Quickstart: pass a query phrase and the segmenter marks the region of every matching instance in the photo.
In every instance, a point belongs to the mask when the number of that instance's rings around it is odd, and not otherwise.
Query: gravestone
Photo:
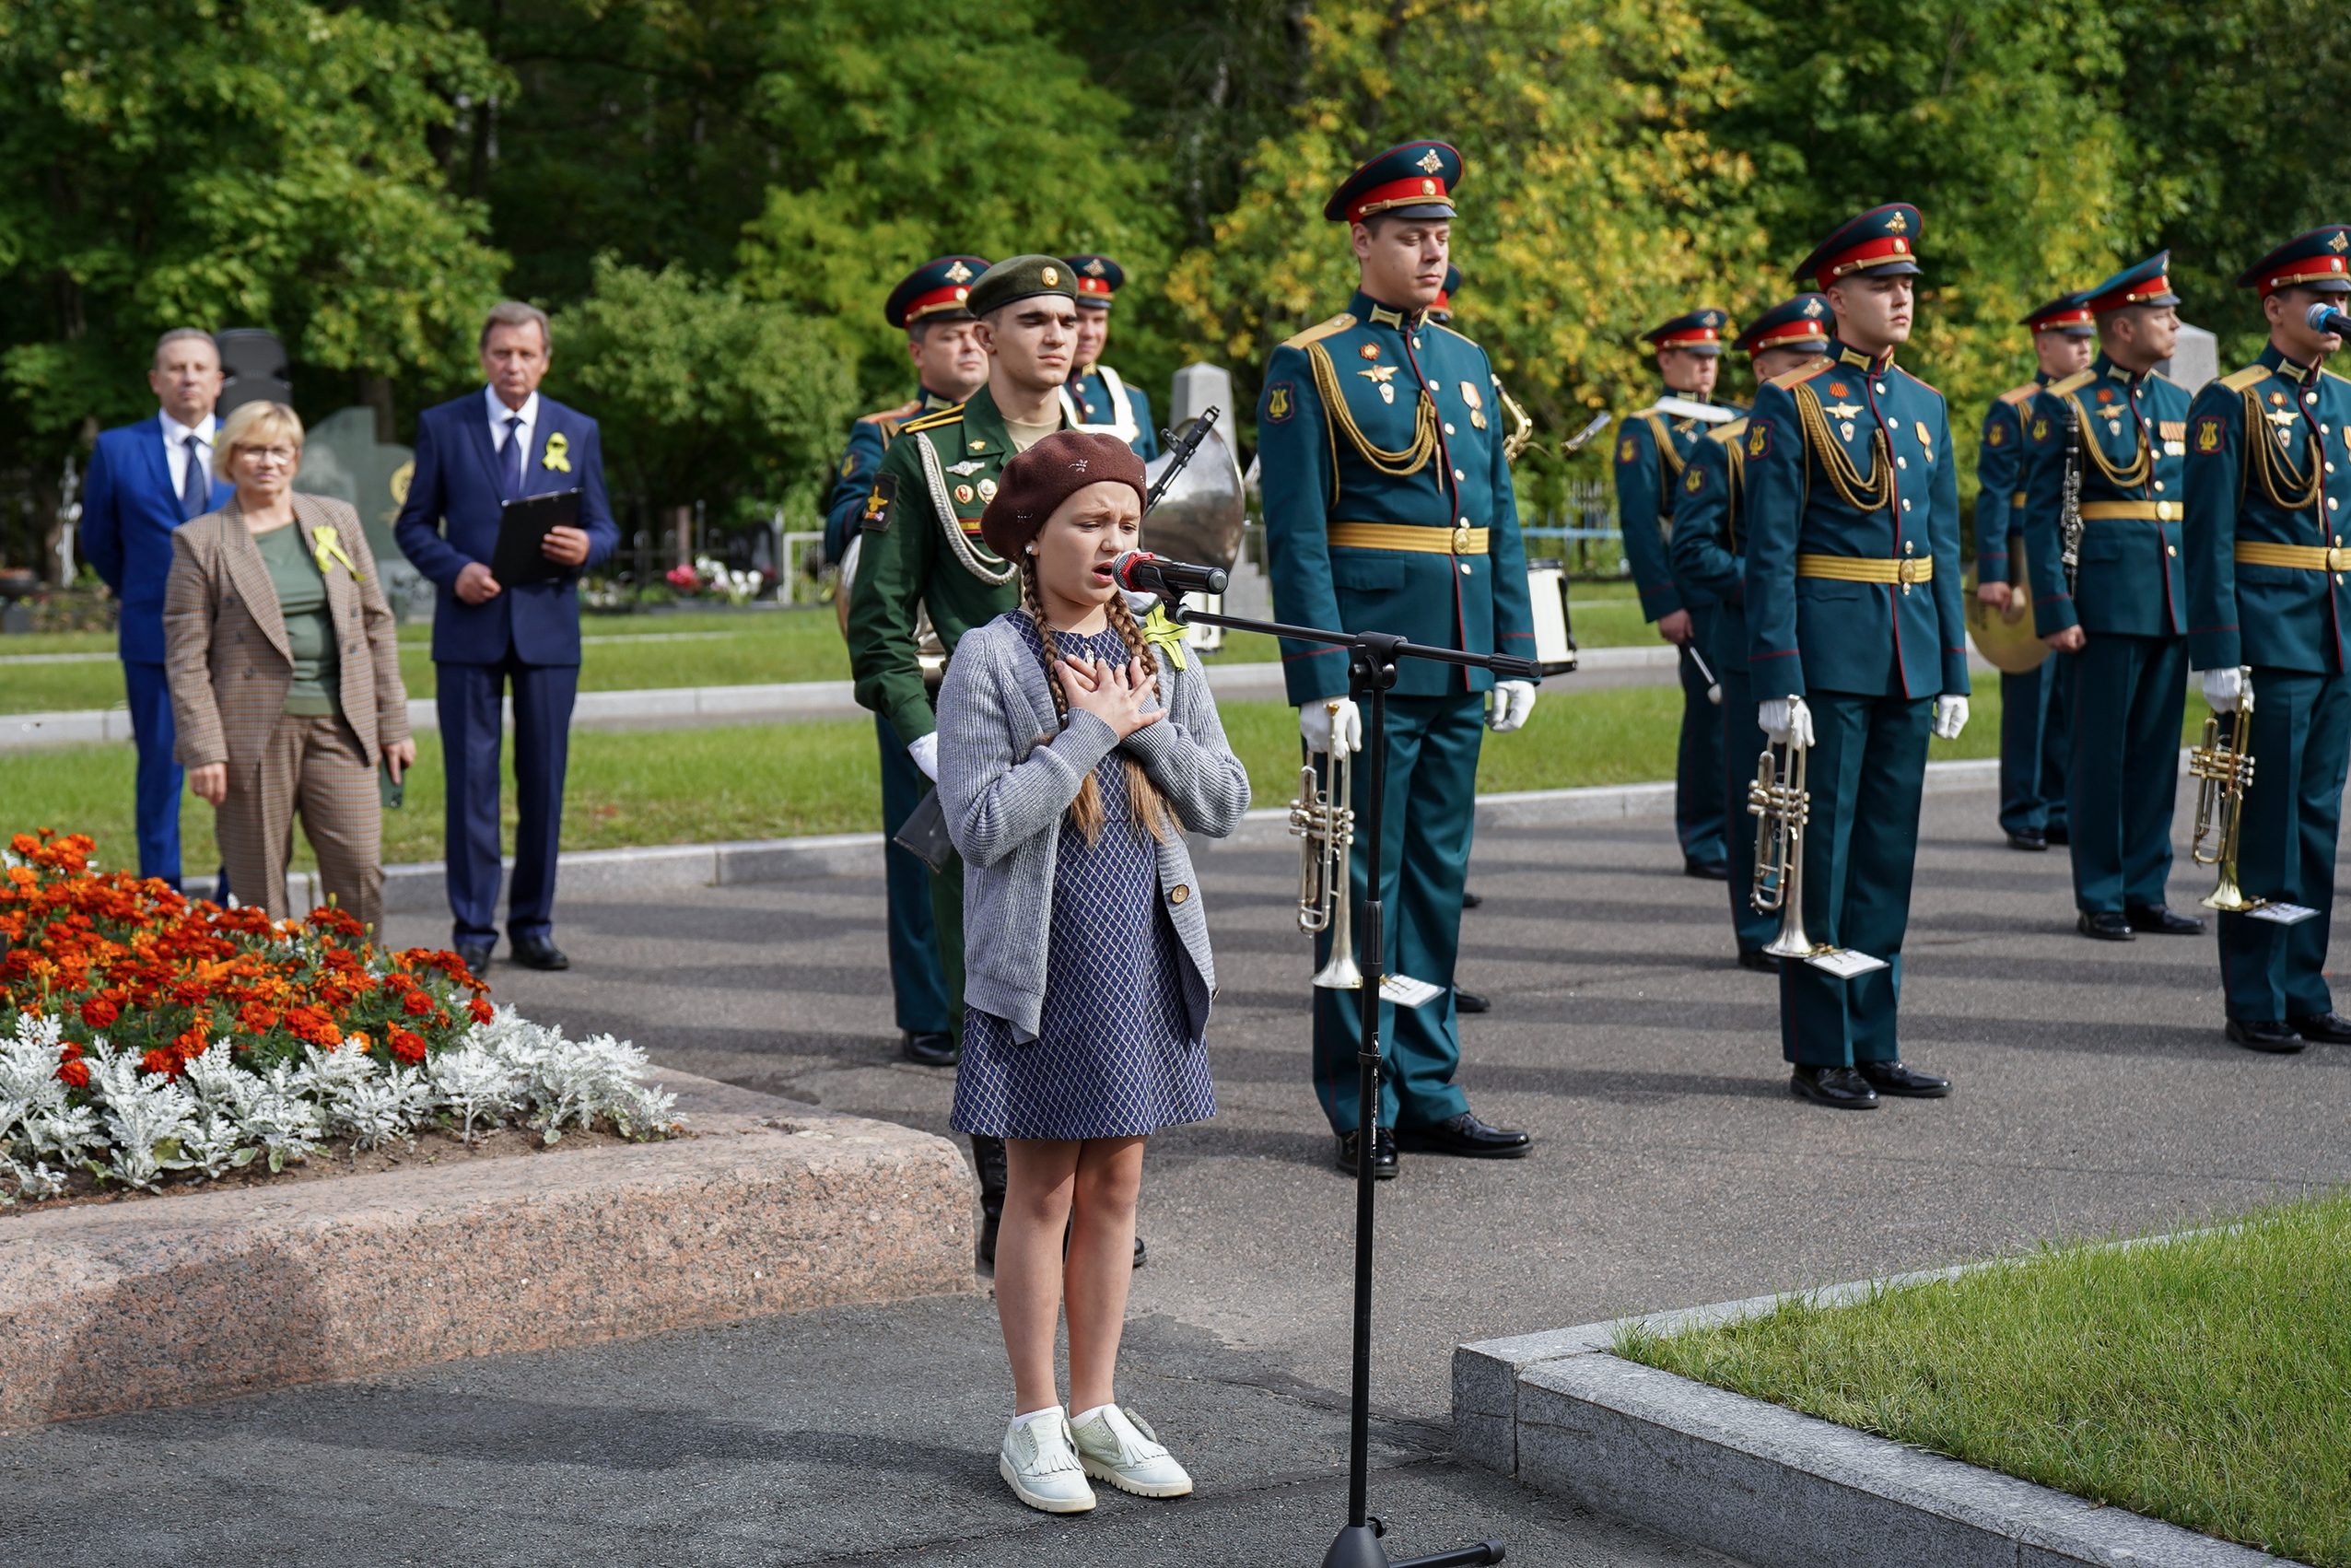
[[[2157,370],[2187,390],[2192,395],[2220,374],[2216,336],[2209,331],[2182,322],[2172,357],[2156,367]]]
[[[397,618],[405,622],[431,619],[435,590],[400,553],[392,535],[392,524],[406,496],[414,466],[411,448],[376,440],[376,415],[371,408],[354,406],[310,426],[306,437],[303,463],[296,486],[305,492],[339,498],[352,505],[361,517],[378,568],[385,595]]]

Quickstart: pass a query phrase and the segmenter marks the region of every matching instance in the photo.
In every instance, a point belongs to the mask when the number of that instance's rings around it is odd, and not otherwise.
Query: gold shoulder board
[[[1357,324],[1357,319],[1349,312],[1343,311],[1312,327],[1304,330],[1286,341],[1282,346],[1301,349],[1322,339],[1350,329]]]

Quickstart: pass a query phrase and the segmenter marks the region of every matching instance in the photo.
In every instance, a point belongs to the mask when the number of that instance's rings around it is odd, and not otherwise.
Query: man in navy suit
[[[158,342],[148,380],[160,406],[157,416],[99,434],[88,467],[81,527],[81,549],[120,603],[118,643],[136,748],[136,835],[140,874],[181,886],[180,806],[184,772],[174,757],[176,732],[165,673],[161,605],[173,556],[172,533],[181,523],[226,504],[234,487],[214,476],[215,409],[224,383],[218,349],[209,333],[184,327],[166,333]],[[215,896],[225,902],[228,892],[224,875]]]
[[[577,692],[580,652],[577,575],[607,560],[619,544],[602,472],[597,422],[537,392],[552,357],[547,318],[532,306],[507,301],[490,310],[479,344],[486,388],[422,412],[418,421],[412,483],[395,524],[395,538],[407,559],[439,589],[432,638],[446,775],[447,886],[454,920],[453,947],[479,973],[494,949],[500,869],[499,818],[501,705],[510,677],[516,722],[515,768],[519,817],[507,928],[513,958],[527,967],[559,971],[569,964],[552,938],[552,916],[569,721]],[[575,488],[580,491],[580,527],[552,528],[541,544],[544,556],[567,569],[554,580],[508,587],[490,571],[506,500]]]

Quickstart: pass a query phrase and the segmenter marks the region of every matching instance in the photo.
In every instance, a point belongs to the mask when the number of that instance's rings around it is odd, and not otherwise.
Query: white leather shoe
[[[1000,1455],[1000,1473],[1023,1504],[1054,1515],[1091,1511],[1097,1503],[1071,1442],[1071,1431],[1065,1415],[1057,1410],[1049,1419],[1010,1423]]]
[[[1070,1428],[1084,1473],[1127,1492],[1142,1497],[1165,1498],[1188,1495],[1193,1489],[1192,1480],[1145,1424],[1117,1405],[1109,1405],[1091,1413]]]

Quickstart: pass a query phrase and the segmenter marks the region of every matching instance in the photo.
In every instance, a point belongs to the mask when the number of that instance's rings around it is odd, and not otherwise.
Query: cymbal
[[[2020,542],[2016,547],[2015,567],[2018,584],[2007,611],[1998,611],[1975,597],[1976,574],[1971,568],[1963,579],[1964,619],[1973,645],[1983,658],[2005,674],[2024,674],[2039,668],[2051,650],[2035,630],[2024,557]]]

